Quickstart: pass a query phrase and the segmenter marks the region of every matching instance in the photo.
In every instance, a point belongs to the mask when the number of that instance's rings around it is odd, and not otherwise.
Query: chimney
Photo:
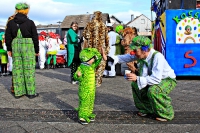
[[[131,21],[135,20],[134,19],[134,14],[131,14]]]

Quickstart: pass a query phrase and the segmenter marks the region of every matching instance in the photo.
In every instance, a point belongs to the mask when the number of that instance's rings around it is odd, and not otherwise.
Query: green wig
[[[122,25],[117,25],[119,26],[116,26],[115,30],[118,34],[122,29],[123,31],[123,26]]]

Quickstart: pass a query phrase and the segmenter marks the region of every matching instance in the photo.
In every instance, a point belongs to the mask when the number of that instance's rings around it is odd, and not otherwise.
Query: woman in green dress
[[[77,69],[80,64],[79,54],[81,49],[81,47],[79,42],[78,33],[77,35],[78,31],[78,23],[76,22],[72,22],[70,26],[71,28],[68,30],[67,35],[67,62],[69,67],[70,65],[71,69],[71,82],[72,84],[76,84],[77,83],[74,78],[73,76]]]

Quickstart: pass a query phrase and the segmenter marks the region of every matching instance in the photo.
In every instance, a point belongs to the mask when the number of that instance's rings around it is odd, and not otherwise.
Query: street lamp
[[[61,31],[60,26],[62,22],[60,21],[56,22],[59,24],[59,34],[61,37]]]

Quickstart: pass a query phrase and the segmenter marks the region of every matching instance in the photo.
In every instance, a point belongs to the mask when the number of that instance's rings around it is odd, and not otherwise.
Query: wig
[[[128,34],[133,34],[134,32],[132,28],[130,27],[128,27],[124,29],[123,32],[123,36],[126,36]]]
[[[117,25],[115,29],[116,32],[120,34],[122,33],[124,28],[123,27],[122,25]]]
[[[29,13],[29,9],[25,9],[23,10],[16,10],[16,13],[20,13],[26,15]]]
[[[14,12],[19,13],[26,15],[28,14],[30,7],[27,3],[17,3],[15,6],[16,11]]]

